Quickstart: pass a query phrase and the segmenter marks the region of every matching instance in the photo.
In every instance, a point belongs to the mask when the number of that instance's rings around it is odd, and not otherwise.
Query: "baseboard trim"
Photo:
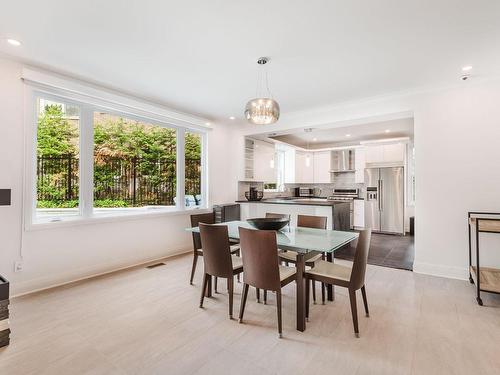
[[[173,253],[163,257],[151,259],[128,265],[116,268],[102,272],[92,274],[82,277],[74,279],[69,280],[64,282],[56,283],[41,288],[35,289],[29,291],[11,295],[10,299],[12,299],[37,293],[76,283],[87,280],[103,276],[136,268],[142,267],[172,258],[186,254],[193,251],[191,249],[185,249]]]
[[[442,265],[419,262],[415,261],[413,265],[413,272],[421,274],[429,275],[447,278],[462,280],[468,280],[469,275],[467,268],[447,266]]]

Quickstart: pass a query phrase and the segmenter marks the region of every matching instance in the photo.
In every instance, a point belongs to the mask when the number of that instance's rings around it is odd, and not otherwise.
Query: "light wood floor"
[[[284,339],[277,338],[274,296],[270,296],[270,305],[257,304],[251,289],[244,325],[229,320],[227,314],[227,295],[223,293],[205,301],[205,309],[198,309],[202,262],[197,273],[194,287],[187,284],[192,256],[181,256],[167,261],[167,265],[153,269],[140,268],[13,300],[11,307],[11,345],[0,351],[0,374],[260,374],[500,374],[500,296],[484,294],[485,307],[480,307],[475,303],[473,287],[468,282],[423,276],[407,271],[370,266],[367,275],[367,291],[371,314],[369,319],[360,314],[360,338],[356,339],[353,334],[348,299],[344,290],[337,289],[336,301],[325,305],[313,305],[306,333],[295,331],[295,285],[291,284],[284,291]],[[239,309],[241,284],[237,284],[235,311]],[[358,297],[358,310],[362,311],[362,303]]]

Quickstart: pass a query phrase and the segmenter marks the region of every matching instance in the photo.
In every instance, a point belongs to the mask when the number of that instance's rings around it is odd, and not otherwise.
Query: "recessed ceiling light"
[[[235,120],[235,117],[234,116],[230,116],[229,119],[231,120]]]
[[[10,45],[15,46],[20,46],[22,43],[19,41],[15,39],[7,39],[7,41]]]
[[[464,71],[464,72],[472,70],[472,66],[464,66],[463,68],[462,66],[462,71]]]
[[[206,126],[210,126],[212,124],[209,122],[205,122],[205,123]]]
[[[312,141],[315,142],[317,141],[317,138],[313,138]]]
[[[351,134],[347,134],[344,136],[348,137],[351,137]]]
[[[390,131],[390,129],[386,129],[385,132],[385,133],[389,133]]]

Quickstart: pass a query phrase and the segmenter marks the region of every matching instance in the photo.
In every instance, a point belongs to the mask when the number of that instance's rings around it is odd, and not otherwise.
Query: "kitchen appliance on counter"
[[[367,188],[367,194],[365,202],[365,226],[372,229],[373,231],[378,232],[404,235],[404,167],[386,167],[384,168],[369,168],[365,169],[365,180]]]
[[[328,200],[341,201],[345,201],[350,203],[350,229],[353,229],[354,221],[354,199],[359,198],[359,191],[356,187],[352,189],[334,189],[332,195],[328,197]]]
[[[248,201],[260,201],[263,197],[263,191],[258,191],[256,187],[250,187],[248,191],[244,193],[245,197]]]
[[[314,189],[310,188],[302,187],[298,187],[296,188],[295,189],[295,197],[314,197]]]

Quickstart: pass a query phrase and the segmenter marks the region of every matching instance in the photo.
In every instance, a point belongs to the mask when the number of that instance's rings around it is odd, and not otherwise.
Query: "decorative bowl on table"
[[[273,230],[278,231],[285,227],[285,226],[289,224],[289,218],[255,218],[251,219],[246,219],[251,225],[260,230]]]

